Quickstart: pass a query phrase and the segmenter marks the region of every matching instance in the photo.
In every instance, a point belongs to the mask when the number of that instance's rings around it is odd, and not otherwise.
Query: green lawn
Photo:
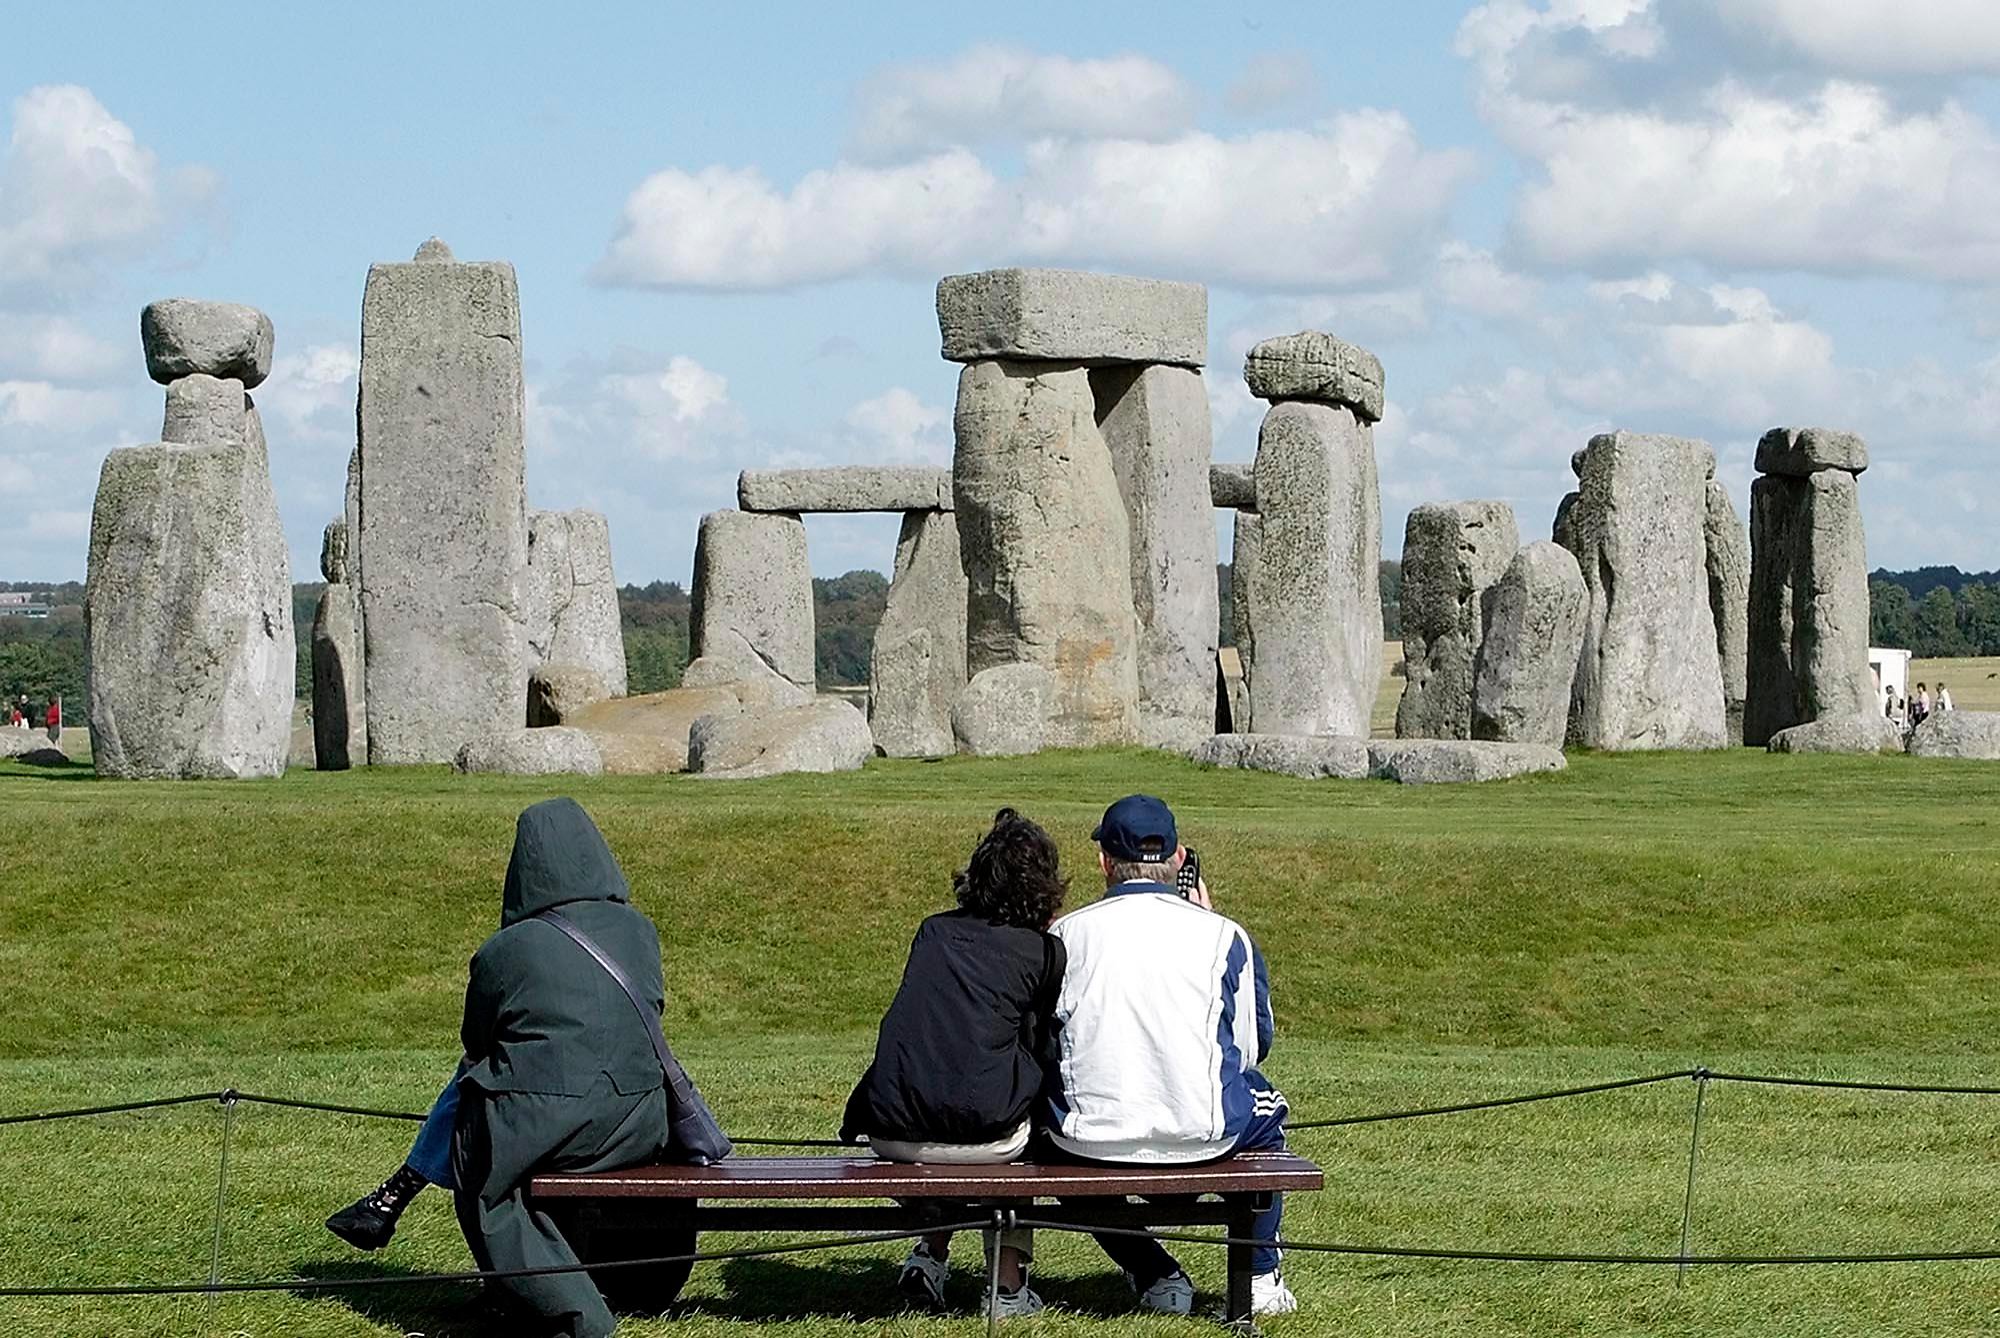
[[[16,836],[0,850],[0,1112],[222,1087],[421,1109],[450,1064],[465,958],[493,925],[514,813],[551,792],[573,792],[596,815],[663,934],[670,982],[669,1033],[735,1133],[829,1134],[919,917],[946,901],[949,874],[999,804],[1013,803],[1055,830],[1089,900],[1089,825],[1108,797],[1146,787],[1173,801],[1225,908],[1256,932],[1272,963],[1282,1042],[1269,1067],[1302,1119],[1450,1101],[1690,1066],[1985,1085],[2000,1079],[1998,767],[1902,759],[1779,758],[1746,751],[1700,757],[1576,757],[1568,774],[1486,787],[1421,789],[1213,772],[1141,752],[875,765],[861,775],[721,785],[693,780],[505,781],[427,771],[294,775],[265,784],[120,785],[0,763],[0,802]],[[1287,1231],[1304,1240],[1656,1253],[1676,1247],[1693,1084],[1682,1082],[1513,1110],[1297,1135],[1328,1169],[1328,1190],[1294,1203]],[[1698,1271],[1677,1289],[1672,1270],[1294,1257],[1285,1266],[1306,1307],[1272,1334],[1976,1334],[2000,1328],[2000,1264]],[[1707,1252],[1946,1250],[1998,1247],[2000,1098],[1884,1095],[1711,1086],[1706,1104],[1693,1245]],[[197,1107],[0,1131],[0,1284],[200,1279],[209,1267],[219,1112]],[[318,1219],[395,1166],[409,1126],[249,1107],[237,1113],[222,1258],[227,1278],[451,1271],[468,1265],[443,1196],[428,1193],[387,1255],[363,1260],[321,1232]],[[901,1315],[887,1294],[899,1248],[698,1267],[679,1318],[626,1325],[633,1334],[971,1334],[983,1325]],[[12,1334],[467,1334],[452,1286],[346,1296],[0,1303],[0,1332]],[[1061,1308],[1029,1332],[1197,1334],[1199,1325],[1130,1320],[1117,1282],[1088,1242],[1058,1237],[1039,1249],[1038,1289]],[[1220,1286],[1219,1251],[1181,1251],[1208,1292]],[[971,1307],[977,1245],[965,1241],[959,1297]]]

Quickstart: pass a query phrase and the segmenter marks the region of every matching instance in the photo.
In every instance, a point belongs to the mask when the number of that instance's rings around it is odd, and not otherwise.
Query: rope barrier
[[[1704,1071],[1704,1075],[1713,1081],[1808,1088],[1901,1093],[2000,1096],[2000,1088],[1988,1087],[1914,1084],[1782,1077]]]
[[[1695,1077],[1702,1071],[1692,1069],[1675,1071],[1556,1090],[1435,1107],[1387,1112],[1314,1121],[1286,1121],[1286,1130],[1291,1131],[1330,1128],[1460,1113],[1533,1103],[1636,1087]]]

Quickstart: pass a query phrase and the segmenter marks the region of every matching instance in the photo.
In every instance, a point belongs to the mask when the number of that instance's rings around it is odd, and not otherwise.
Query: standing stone
[[[968,591],[968,672],[972,675],[1013,662],[1040,665],[1054,678],[1054,715],[1047,741],[1050,746],[1090,746],[1131,742],[1137,737],[1139,684],[1128,519],[1109,451],[1097,425],[1088,370],[1079,365],[983,361],[970,363],[961,373],[955,416],[954,492]]]
[[[243,381],[194,372],[168,384],[160,441],[181,444],[245,443],[251,422],[250,402]]]
[[[1715,627],[1724,691],[1727,742],[1733,747],[1743,741],[1745,704],[1747,694],[1750,551],[1747,533],[1723,484],[1711,477],[1706,486],[1705,539],[1709,597]]]
[[[1259,523],[1254,580],[1235,598],[1249,613],[1251,717],[1256,731],[1265,734],[1334,734],[1366,738],[1382,666],[1383,629],[1379,587],[1380,511],[1372,431],[1346,406],[1286,400],[1272,407],[1262,423],[1255,466]]]
[[[1402,562],[1402,618],[1406,679],[1396,718],[1396,734],[1402,738],[1466,739],[1472,737],[1475,670],[1484,634],[1484,598],[1513,562],[1520,542],[1512,507],[1496,500],[1418,506],[1408,516]]]
[[[1484,635],[1479,651],[1473,699],[1472,738],[1480,740],[1545,744],[1560,748],[1565,740],[1574,681],[1583,643],[1589,594],[1575,558],[1561,546],[1545,540],[1522,547],[1487,597]]]
[[[1155,364],[1138,368],[1107,368],[1090,374],[1100,429],[1108,448],[1129,523],[1132,597],[1138,621],[1139,738],[1150,746],[1193,747],[1213,734],[1219,611],[1211,474],[1211,427],[1207,396],[1199,370]]]
[[[327,583],[318,606],[311,634],[312,709],[316,767],[321,770],[344,770],[367,759],[367,733],[364,681],[364,645],[360,626],[358,592],[348,581],[350,564],[348,531],[344,520],[329,522],[322,535],[321,572]]]
[[[951,708],[966,684],[966,626],[967,590],[956,520],[951,511],[923,510],[905,513],[885,608],[872,645],[868,722],[876,747],[889,757],[930,757],[950,755],[956,750],[951,723]]]
[[[1864,537],[1855,471],[1866,466],[1866,447],[1853,434],[1776,429],[1758,444],[1757,467],[1769,471],[1752,483],[1748,679],[1743,741],[1762,747],[1779,731],[1828,716],[1874,710],[1877,699],[1868,664],[1869,599]]]
[[[1714,470],[1714,452],[1704,441],[1619,431],[1594,437],[1585,451],[1578,499],[1567,515],[1566,545],[1577,559],[1591,599],[1572,705],[1570,742],[1597,749],[1710,749],[1725,746],[1724,697],[1714,618],[1709,599],[1704,533],[1707,483]]]
[[[809,695],[816,689],[815,630],[811,580],[805,528],[798,516],[720,510],[703,516],[698,532],[691,603],[691,654],[694,659],[711,657],[740,678],[768,670]]]
[[[1231,713],[1232,733],[1253,733],[1250,684],[1254,675],[1254,648],[1250,615],[1251,592],[1256,587],[1261,543],[1261,518],[1252,510],[1238,509],[1232,518],[1231,599],[1231,632],[1239,662]]]
[[[274,346],[274,328],[268,315],[243,304],[175,298],[150,303],[141,313],[141,338],[150,377],[164,385],[195,374],[238,380],[247,389],[259,385],[269,374]]]
[[[627,670],[607,522],[599,512],[579,509],[568,511],[530,511],[528,518],[527,621],[525,632],[530,673],[548,663],[595,672],[609,696],[626,695]]]
[[[358,410],[360,470],[356,539],[365,640],[369,761],[376,763],[451,762],[463,743],[521,727],[528,669],[523,635],[527,540],[523,440],[524,404],[517,287],[513,267],[503,262],[455,263],[442,244],[427,244],[417,262],[371,266],[364,292]]]

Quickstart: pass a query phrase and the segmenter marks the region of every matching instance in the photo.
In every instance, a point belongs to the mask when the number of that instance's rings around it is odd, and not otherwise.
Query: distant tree
[[[1961,656],[1970,652],[1958,624],[1956,600],[1948,586],[1936,586],[1917,604],[1915,612],[1915,630],[1910,648],[1919,656],[1928,658]]]
[[[672,623],[648,627],[625,627],[623,637],[627,664],[628,692],[635,695],[664,691],[679,686],[683,671],[688,661],[688,646],[684,627]]]
[[[853,570],[837,578],[813,580],[816,637],[815,656],[817,678],[823,686],[862,685],[869,683],[873,639],[886,605],[888,580],[882,573],[870,570]]]
[[[1870,645],[1895,648],[1911,648],[1915,639],[1915,605],[1908,591],[1899,585],[1884,580],[1873,580],[1870,584]]]

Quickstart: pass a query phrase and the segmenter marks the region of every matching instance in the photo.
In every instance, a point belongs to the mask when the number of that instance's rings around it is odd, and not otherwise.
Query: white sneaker
[[[1034,1315],[1046,1308],[1043,1300],[1024,1282],[1020,1288],[1012,1293],[1001,1291],[996,1295],[992,1313],[998,1319],[1018,1318]]]
[[[1155,1313],[1184,1316],[1191,1315],[1195,1294],[1192,1283],[1184,1271],[1178,1270],[1156,1281],[1143,1291],[1139,1290],[1136,1280],[1128,1273],[1125,1277],[1137,1295],[1139,1307],[1143,1310]]]
[[[941,1311],[946,1309],[945,1288],[950,1272],[948,1264],[930,1255],[920,1241],[911,1251],[903,1263],[896,1283],[899,1293],[915,1304]]]
[[[1275,1315],[1292,1313],[1298,1309],[1298,1300],[1285,1283],[1280,1272],[1274,1269],[1270,1272],[1253,1275],[1251,1289],[1252,1301],[1251,1310],[1254,1315]]]

